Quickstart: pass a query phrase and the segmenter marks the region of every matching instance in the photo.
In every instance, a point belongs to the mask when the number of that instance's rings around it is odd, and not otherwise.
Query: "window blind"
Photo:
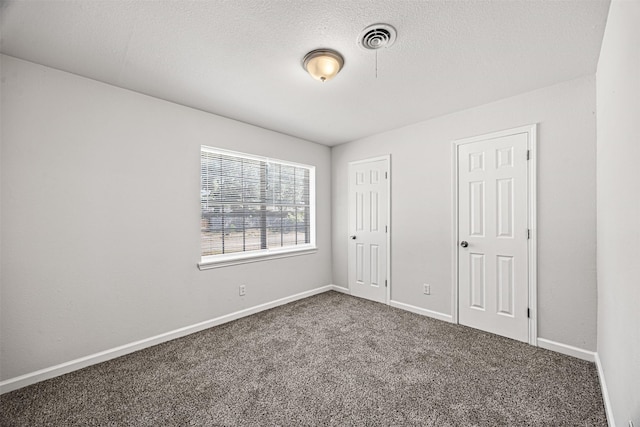
[[[314,171],[314,167],[210,148],[202,146],[201,152],[201,257],[256,251],[264,251],[312,244],[311,210],[313,206],[311,186]]]

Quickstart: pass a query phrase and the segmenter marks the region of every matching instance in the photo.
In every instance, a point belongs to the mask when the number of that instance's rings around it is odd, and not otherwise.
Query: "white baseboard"
[[[591,362],[595,362],[596,352],[590,351],[569,345],[560,343],[546,339],[537,337],[537,343],[538,347],[557,352],[563,354],[581,359],[587,361]]]
[[[453,322],[452,316],[447,314],[442,313],[407,304],[392,300],[391,300],[389,304],[390,306],[408,311],[436,319],[451,323]]]
[[[612,408],[604,373],[600,358],[598,353],[596,351],[595,356],[595,362],[600,382],[601,390],[603,398],[605,408],[605,412],[607,419],[609,427],[615,427],[615,421],[613,415]]]
[[[288,303],[332,290],[340,290],[346,288],[340,288],[333,285],[328,285],[269,302],[195,324],[131,343],[66,362],[6,380],[0,382],[0,394],[8,392],[48,379],[52,378],[121,356],[146,348],[200,331]]]
[[[537,341],[539,347],[574,357],[591,362],[595,362],[597,369],[605,410],[607,421],[609,427],[615,427],[615,421],[613,417],[612,409],[603,369],[601,363],[599,353],[586,350],[572,346],[556,342],[542,338],[538,338]]]
[[[343,293],[349,295],[351,295],[350,289],[332,284],[330,285],[332,290]]]

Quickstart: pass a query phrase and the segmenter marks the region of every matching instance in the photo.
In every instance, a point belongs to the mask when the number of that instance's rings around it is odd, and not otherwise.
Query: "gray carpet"
[[[0,421],[2,426],[300,426],[304,425],[463,426],[607,426],[596,370],[594,364],[461,326],[453,325],[334,292],[329,292],[280,307],[5,394],[0,397]]]

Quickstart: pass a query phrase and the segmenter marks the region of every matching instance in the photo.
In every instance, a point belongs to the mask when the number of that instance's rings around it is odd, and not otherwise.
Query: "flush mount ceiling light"
[[[342,68],[344,64],[344,59],[338,52],[328,49],[319,49],[310,52],[303,58],[303,68],[315,79],[324,82],[333,78]]]

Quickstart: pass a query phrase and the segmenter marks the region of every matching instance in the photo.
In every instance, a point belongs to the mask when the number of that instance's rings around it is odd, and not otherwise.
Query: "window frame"
[[[309,173],[309,243],[272,248],[243,251],[225,254],[207,255],[202,256],[202,249],[200,250],[200,261],[197,265],[200,270],[209,269],[274,259],[284,258],[309,254],[317,252],[316,241],[316,193],[315,166],[236,151],[227,150],[201,144],[200,153],[200,166],[202,170],[202,156],[203,152],[243,158],[247,160],[290,166],[307,169]],[[200,217],[202,221],[202,171],[200,175],[201,206],[200,211]],[[202,228],[199,241],[202,248]]]

